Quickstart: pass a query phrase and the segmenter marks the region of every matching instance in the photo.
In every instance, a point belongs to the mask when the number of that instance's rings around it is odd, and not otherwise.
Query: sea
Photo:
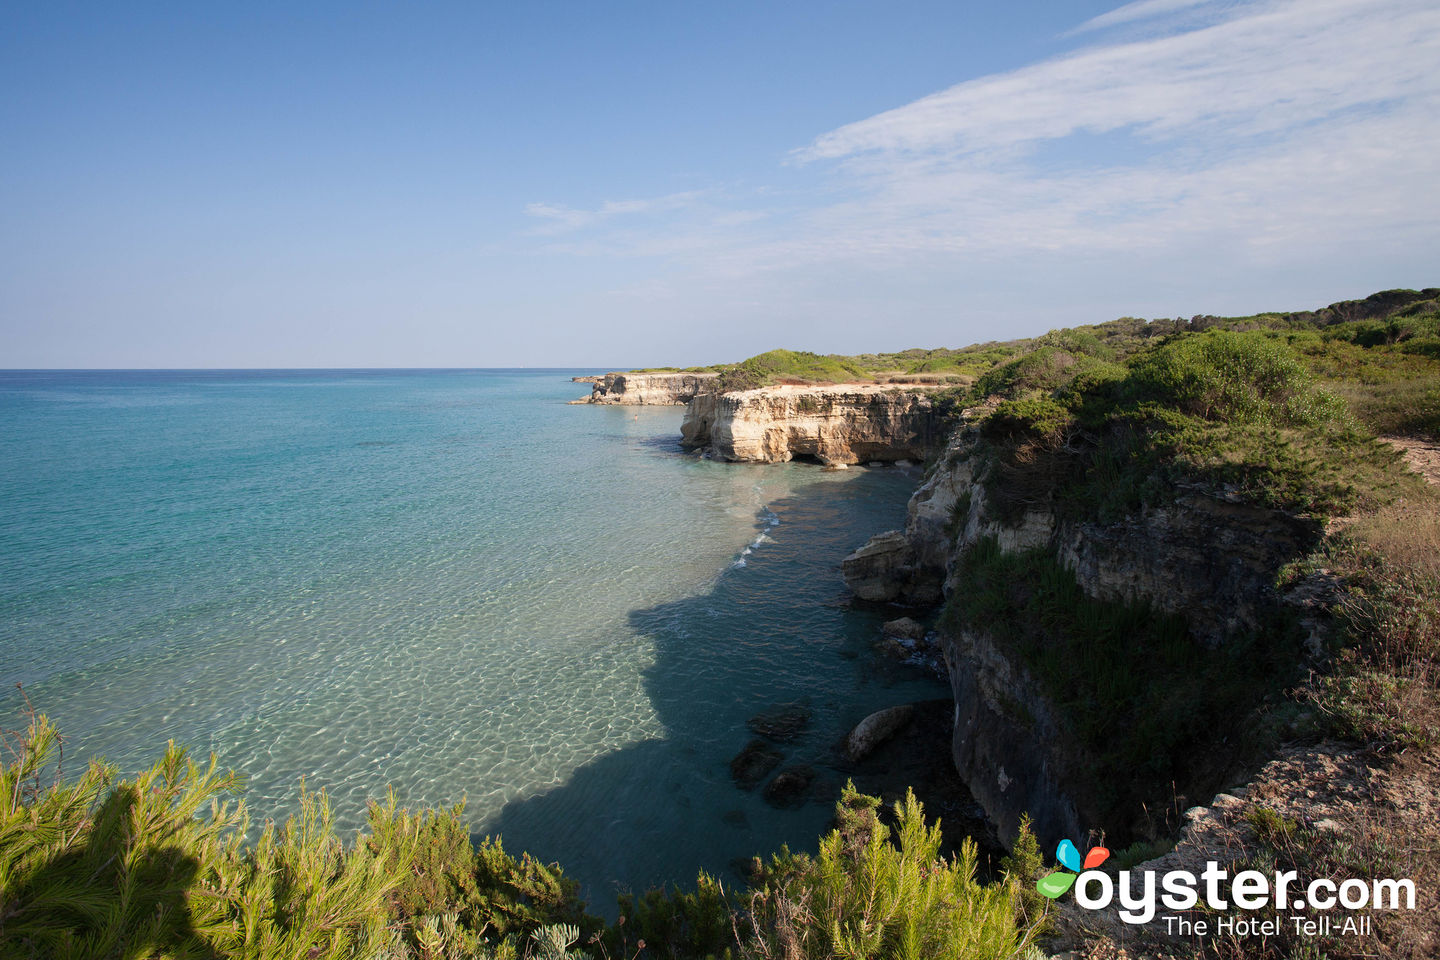
[[[740,862],[780,848],[813,849],[844,779],[836,748],[852,725],[877,708],[946,695],[939,680],[884,664],[872,648],[887,610],[852,606],[838,571],[841,558],[876,532],[901,526],[918,469],[892,466],[829,472],[814,464],[726,464],[680,449],[681,407],[566,405],[590,389],[569,379],[588,370],[0,371],[0,727],[22,727],[24,697],[61,728],[68,770],[101,755],[125,775],[154,763],[170,739],[244,776],[244,798],[253,817],[283,819],[298,807],[299,787],[326,791],[345,835],[364,826],[366,802],[393,788],[406,807],[459,804],[476,835],[501,835],[507,850],[561,863],[599,913],[612,913],[615,893],[690,882],[701,868],[733,882]],[[781,809],[731,780],[729,762],[753,736],[746,722],[761,711],[792,703],[809,710],[810,724],[782,749],[785,763],[819,771],[810,800]]]

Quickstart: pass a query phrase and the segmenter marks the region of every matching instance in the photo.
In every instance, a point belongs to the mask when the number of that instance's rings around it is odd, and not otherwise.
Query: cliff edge
[[[575,404],[667,405],[685,405],[698,395],[715,389],[717,374],[710,372],[680,373],[649,373],[618,372],[584,380],[593,384],[590,396],[569,402]]]
[[[843,384],[839,385],[783,385],[725,393],[700,393],[689,403],[682,429],[682,444],[689,449],[703,449],[715,457],[729,461],[772,463],[807,457],[825,465],[844,465],[876,461],[921,460],[942,438],[941,426],[928,390],[871,384]]]

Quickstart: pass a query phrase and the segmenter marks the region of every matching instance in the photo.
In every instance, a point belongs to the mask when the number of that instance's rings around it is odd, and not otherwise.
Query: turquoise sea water
[[[934,681],[878,668],[867,652],[884,612],[848,607],[838,560],[873,533],[900,525],[916,473],[894,468],[828,473],[806,463],[763,466],[714,463],[679,450],[680,408],[566,406],[587,390],[566,371],[480,371],[3,372],[0,384],[0,724],[19,723],[17,684],[62,726],[70,758],[102,754],[128,772],[151,762],[171,737],[245,774],[253,813],[281,817],[294,808],[299,781],[329,790],[341,824],[361,826],[365,800],[393,784],[407,805],[466,803],[472,828],[563,864],[602,910],[616,889],[692,879],[698,867],[725,874],[734,859],[812,841],[829,818],[828,802],[778,811],[731,783],[727,761],[750,739],[745,720],[770,704],[804,701],[815,721],[787,751],[787,762],[814,763],[826,778],[836,741],[870,709],[945,694]]]

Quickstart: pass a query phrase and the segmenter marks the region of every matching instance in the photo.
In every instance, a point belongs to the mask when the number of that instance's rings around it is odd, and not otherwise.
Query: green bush
[[[1314,386],[1314,379],[1285,344],[1261,333],[1212,330],[1196,335],[1179,337],[1137,359],[1124,388],[1132,402],[1155,401],[1204,420],[1255,423],[1279,426],[1305,426],[1341,419],[1345,413],[1342,401]]]
[[[1038,891],[1036,884],[1048,872],[1028,813],[1022,813],[1016,837],[1009,853],[1000,859],[1000,868],[1007,881],[1017,890],[1017,922],[1022,929],[1031,929],[1038,935],[1047,932],[1051,926],[1049,914],[1049,899]]]
[[[1122,374],[1124,369],[1107,361],[1082,353],[1072,353],[1050,344],[1034,350],[1016,359],[998,366],[978,379],[972,391],[978,399],[994,395],[1015,398],[1028,391],[1055,393],[1069,386],[1076,378],[1101,379]]]
[[[1031,395],[1020,399],[1002,401],[986,419],[983,426],[986,436],[1009,439],[1020,438],[1038,440],[1049,446],[1058,445],[1074,419],[1070,411],[1063,405],[1047,397]]]
[[[653,889],[638,897],[623,893],[619,898],[621,924],[609,933],[606,946],[618,956],[629,956],[632,942],[644,944],[651,956],[671,960],[695,957],[730,957],[735,943],[736,910],[720,881],[700,871],[693,891]]]
[[[867,379],[867,371],[852,358],[776,349],[723,368],[718,379],[720,389],[725,392],[752,389],[780,381],[790,380],[805,382],[842,382]]]
[[[58,776],[60,737],[46,717],[32,715],[26,731],[4,735],[12,759],[0,772],[0,956],[20,958],[251,958],[255,960],[582,960],[593,957],[664,960],[766,956],[779,943],[803,945],[786,957],[1010,957],[1030,936],[1016,923],[1014,883],[981,886],[975,879],[976,847],[967,839],[957,860],[941,858],[939,825],[928,826],[913,795],[896,807],[898,847],[874,814],[879,801],[847,788],[838,809],[840,828],[821,841],[818,856],[793,855],[784,849],[758,872],[754,889],[735,896],[702,872],[693,891],[655,891],[619,900],[626,921],[609,929],[586,913],[573,884],[556,866],[509,856],[495,838],[473,844],[461,817],[464,808],[410,812],[389,801],[370,804],[369,828],[348,845],[336,836],[326,796],[301,789],[300,812],[280,827],[268,822],[254,844],[244,843],[248,823],[243,804],[218,799],[239,789],[237,778],[197,764],[172,743],[156,766],[127,782],[98,762],[72,782]]]
[[[942,859],[939,825],[929,826],[912,792],[895,805],[896,839],[875,813],[880,800],[860,794],[848,783],[837,806],[837,828],[822,840],[815,858],[782,854],[773,859],[747,906],[752,940],[745,945],[741,956],[757,958],[784,957],[799,960],[972,960],[1012,958],[1023,949],[1033,933],[1016,929],[1017,891],[1013,881],[985,886],[975,880],[977,851],[973,842],[965,839],[957,859]]]
[[[302,792],[300,813],[280,829],[268,823],[254,847],[241,846],[246,820],[243,805],[218,802],[219,795],[238,789],[235,777],[217,773],[214,758],[203,769],[172,743],[160,761],[132,781],[116,781],[113,768],[94,761],[76,781],[44,780],[58,762],[59,734],[44,716],[32,717],[27,733],[9,738],[16,758],[0,775],[0,953],[8,957],[242,956],[268,958],[333,958],[359,956],[379,950],[389,942],[387,900],[414,859],[418,838],[404,823],[386,835],[382,854],[365,844],[347,850],[335,836],[325,796]],[[394,807],[374,808],[372,818],[393,819]]]

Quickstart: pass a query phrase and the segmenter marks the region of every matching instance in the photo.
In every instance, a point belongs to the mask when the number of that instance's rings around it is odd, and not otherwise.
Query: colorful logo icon
[[[1056,857],[1060,864],[1070,872],[1059,872],[1040,878],[1036,885],[1040,893],[1053,900],[1061,896],[1071,888],[1080,872],[1100,867],[1110,855],[1110,851],[1104,847],[1099,846],[1091,848],[1082,861],[1078,850],[1071,840],[1064,838],[1057,847]]]

